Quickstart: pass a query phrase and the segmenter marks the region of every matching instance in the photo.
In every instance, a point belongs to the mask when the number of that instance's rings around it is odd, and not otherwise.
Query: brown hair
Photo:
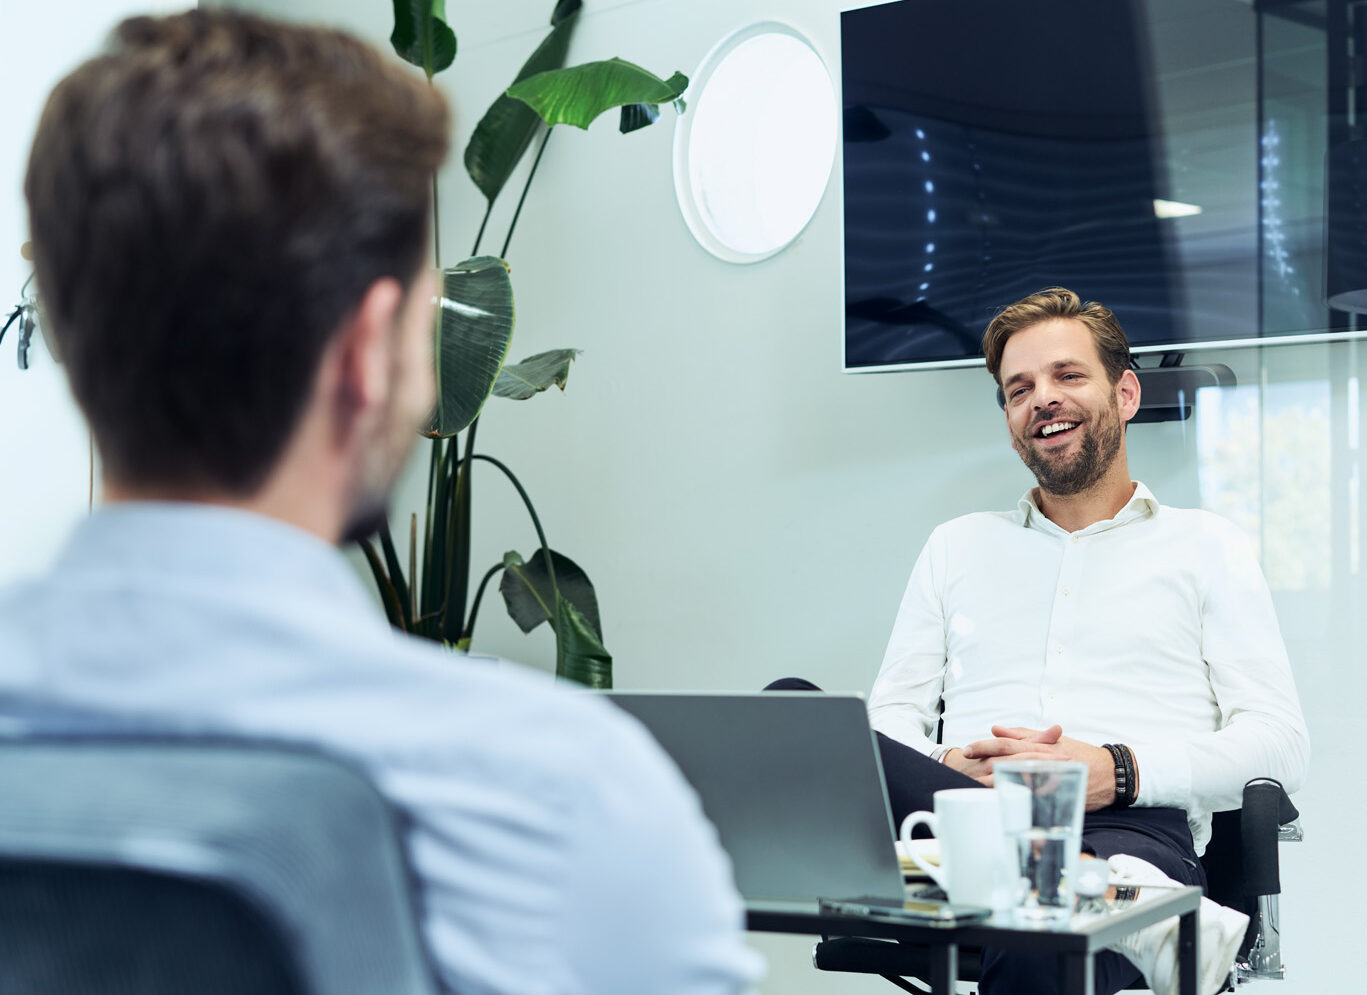
[[[41,116],[25,179],[37,278],[51,332],[110,475],[129,485],[211,486],[244,495],[258,488],[278,459],[300,417],[324,350],[332,335],[375,280],[391,276],[409,288],[427,257],[431,179],[447,153],[450,125],[446,102],[435,89],[367,44],[337,31],[287,25],[242,12],[204,9],[164,18],[134,17],[117,26],[106,51],[77,68],[54,89]]]
[[[1083,302],[1075,292],[1061,287],[1050,287],[1032,294],[1004,308],[994,317],[985,330],[982,347],[988,370],[1001,386],[1000,365],[1005,343],[1015,333],[1038,323],[1059,318],[1071,318],[1081,321],[1091,332],[1099,355],[1112,385],[1131,367],[1130,348],[1124,332],[1111,310],[1098,302]]]

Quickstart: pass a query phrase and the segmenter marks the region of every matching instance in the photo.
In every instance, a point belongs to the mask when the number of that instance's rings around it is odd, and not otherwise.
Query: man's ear
[[[338,400],[345,413],[354,414],[382,407],[386,404],[392,387],[396,324],[404,296],[403,289],[397,280],[385,276],[372,283],[353,312],[346,318],[333,341],[337,365]]]
[[[1140,404],[1141,390],[1140,384],[1134,371],[1127,368],[1116,383],[1116,393],[1117,403],[1122,421],[1127,422],[1133,418],[1139,409]]]

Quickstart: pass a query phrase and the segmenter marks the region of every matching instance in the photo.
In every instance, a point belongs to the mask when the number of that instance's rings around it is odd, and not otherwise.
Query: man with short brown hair
[[[1002,385],[1001,368],[1002,356],[1007,340],[1015,333],[1043,322],[1055,319],[1075,319],[1085,325],[1091,334],[1099,357],[1111,382],[1116,383],[1131,366],[1131,354],[1127,338],[1113,312],[1098,301],[1085,302],[1073,291],[1060,287],[1051,287],[1037,292],[1001,309],[993,318],[984,332],[982,347],[989,373]]]
[[[1266,583],[1244,535],[1210,512],[1163,507],[1144,485],[1129,478],[1125,427],[1139,409],[1140,390],[1123,333],[1110,310],[1053,287],[1005,308],[987,328],[983,351],[1003,392],[1010,443],[1038,479],[1012,512],[968,514],[935,528],[915,563],[869,703],[897,816],[929,805],[935,789],[992,783],[992,765],[998,758],[1076,760],[1089,765],[1084,846],[1135,873],[1205,885],[1198,856],[1209,837],[1210,812],[1238,806],[1243,785],[1254,777],[1275,777],[1291,792],[1302,784],[1308,760],[1308,737]],[[1157,993],[1175,991],[1172,929],[1145,932],[1123,952],[1097,958],[1097,992],[1114,992],[1136,980],[1136,964]],[[1221,987],[1245,920],[1208,902],[1202,917],[1203,995]],[[1052,959],[995,952],[984,963],[983,993],[1053,991]]]
[[[203,735],[296,744],[346,757],[364,770],[401,814],[424,932],[443,988],[465,995],[636,992],[724,995],[744,991],[757,972],[728,862],[691,789],[646,732],[600,697],[559,691],[548,679],[509,665],[476,662],[391,631],[335,544],[374,522],[433,402],[430,181],[448,146],[447,106],[437,91],[392,60],[341,32],[279,24],[250,14],[209,9],[120,24],[108,50],[78,68],[55,88],[35,136],[26,182],[37,274],[52,333],[101,455],[105,498],[45,576],[0,593],[0,697],[7,728],[72,735]]]

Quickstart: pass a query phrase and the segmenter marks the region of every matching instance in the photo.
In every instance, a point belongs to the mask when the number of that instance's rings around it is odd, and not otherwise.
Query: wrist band
[[[1137,800],[1138,782],[1137,765],[1132,750],[1126,745],[1119,745],[1125,764],[1126,770],[1127,792],[1125,806],[1131,805]]]
[[[1132,752],[1128,747],[1120,744],[1102,744],[1110,754],[1114,764],[1116,784],[1116,797],[1111,807],[1118,808],[1129,807],[1135,801],[1137,794],[1137,771]]]

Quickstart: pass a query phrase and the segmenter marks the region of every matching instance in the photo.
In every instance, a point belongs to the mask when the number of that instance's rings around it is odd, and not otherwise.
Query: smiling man
[[[1142,879],[1163,874],[1184,884],[1205,885],[1198,858],[1209,838],[1211,812],[1238,807],[1247,780],[1270,775],[1294,792],[1305,778],[1309,742],[1267,585],[1246,539],[1233,525],[1207,512],[1166,507],[1128,473],[1125,429],[1139,408],[1140,390],[1123,330],[1109,308],[1053,287],[1004,308],[987,328],[983,341],[988,368],[1004,391],[1009,440],[1039,482],[1009,512],[968,514],[935,528],[915,564],[870,701],[895,814],[928,807],[936,789],[990,783],[996,758],[1061,758],[1085,762],[1090,769],[1083,847]],[[1134,981],[1140,969],[1156,992],[1175,991],[1170,934],[1154,928],[1123,951],[1097,957],[1096,991],[1114,992]],[[1242,935],[1244,916],[1205,902],[1202,912],[1202,992],[1217,990]],[[983,993],[1053,991],[1055,968],[1050,958],[994,953],[984,959]]]
[[[1129,348],[1114,319],[1104,320],[1092,303],[1086,313],[1091,323],[1081,317],[1050,317],[1008,336],[1010,319],[993,322],[997,334],[988,340],[990,368],[1004,390],[1012,445],[1039,481],[1039,495],[1044,505],[1086,494],[1085,502],[1127,499],[1133,490],[1124,457],[1126,424],[1138,410],[1140,390],[1136,375],[1128,366]],[[1048,518],[1052,509],[1041,508]]]

